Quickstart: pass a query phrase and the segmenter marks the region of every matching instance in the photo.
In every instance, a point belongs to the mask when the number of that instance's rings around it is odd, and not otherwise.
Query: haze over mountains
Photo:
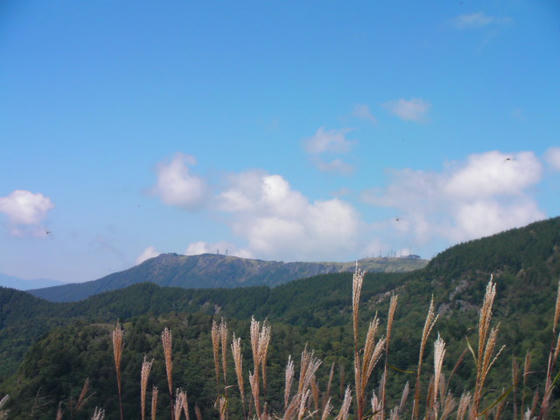
[[[323,274],[354,271],[355,262],[342,263],[334,262],[284,262],[250,259],[214,254],[205,254],[188,256],[170,253],[160,255],[124,271],[111,274],[100,279],[92,281],[38,289],[30,291],[35,296],[56,302],[78,301],[99,293],[123,288],[137,283],[150,282],[163,286],[170,286],[186,288],[226,288],[254,286],[274,286],[298,279]],[[359,261],[360,266],[368,272],[407,272],[424,267],[428,261],[413,257],[402,257],[400,258],[367,258]]]
[[[49,287],[62,285],[66,283],[50,279],[22,279],[14,276],[10,276],[5,274],[0,273],[0,286],[7,287],[19,290],[26,290]]]

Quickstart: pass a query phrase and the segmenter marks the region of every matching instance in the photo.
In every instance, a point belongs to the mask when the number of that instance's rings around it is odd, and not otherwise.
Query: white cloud
[[[136,265],[140,264],[145,261],[152,258],[156,257],[160,255],[160,252],[156,250],[153,246],[149,246],[137,257],[136,261]]]
[[[350,152],[353,142],[347,139],[346,136],[351,130],[350,129],[332,130],[326,130],[321,126],[317,131],[314,136],[304,141],[305,148],[315,166],[322,172],[329,172],[343,175],[347,175],[353,172],[353,166],[335,155]]]
[[[545,153],[545,159],[549,165],[553,170],[560,171],[560,147],[550,147]]]
[[[197,255],[210,253],[211,254],[217,253],[240,257],[241,258],[253,258],[253,254],[249,251],[245,249],[239,249],[234,245],[228,242],[223,241],[212,243],[201,241],[190,243],[184,253],[186,255]]]
[[[351,131],[350,129],[330,130],[326,130],[321,126],[311,138],[305,140],[305,146],[308,153],[313,154],[319,154],[327,152],[331,152],[342,153],[347,152],[351,149],[352,143],[350,140],[346,139],[346,135]]]
[[[419,121],[423,121],[431,106],[429,103],[421,99],[415,98],[409,100],[401,99],[386,102],[382,105],[391,112],[403,120],[419,122]]]
[[[479,155],[473,155],[469,156],[467,164],[452,174],[445,187],[447,194],[464,198],[485,197],[500,195],[520,194],[529,186],[534,184],[540,180],[542,169],[540,162],[532,152],[521,152],[514,156],[501,153],[496,150]]]
[[[354,171],[354,167],[346,162],[337,158],[329,161],[318,160],[316,163],[317,167],[323,172],[328,172],[335,173],[343,175],[349,175]]]
[[[460,206],[458,206],[455,214],[456,226],[450,233],[450,237],[458,240],[471,239],[485,236],[512,228],[522,226],[545,217],[533,200],[527,197],[524,197],[511,201],[502,202],[498,200],[480,200],[470,203],[464,203]]]
[[[38,193],[34,193],[24,190],[16,190],[4,197],[0,197],[0,212],[6,215],[11,225],[11,232],[15,235],[21,235],[28,231],[39,236],[44,236],[45,231],[40,225],[47,215],[48,211],[55,207],[50,198]]]
[[[157,171],[157,184],[152,191],[160,197],[165,204],[181,207],[188,210],[192,210],[200,207],[206,198],[208,189],[204,180],[196,175],[191,174],[189,166],[195,165],[196,161],[194,157],[178,153],[170,162],[159,163]]]
[[[360,229],[360,218],[356,211],[347,203],[339,199],[321,200],[311,202],[299,192],[292,189],[288,182],[279,175],[270,175],[263,172],[249,172],[230,177],[230,186],[218,196],[219,208],[231,214],[230,224],[236,234],[247,240],[250,253],[263,257],[282,258],[290,260],[312,258],[340,258],[340,253],[356,252]]]
[[[453,19],[451,22],[455,28],[460,29],[479,28],[484,27],[490,25],[511,23],[512,19],[508,17],[495,17],[486,15],[484,12],[475,12],[477,13],[466,14],[460,15]]]
[[[376,124],[377,120],[373,114],[372,114],[370,109],[368,105],[362,104],[356,104],[353,110],[353,115],[358,118],[369,121],[374,124]]]
[[[494,151],[486,153],[471,155],[464,163],[451,165],[442,172],[415,171],[408,169],[393,172],[391,184],[384,190],[370,190],[362,194],[363,200],[373,205],[393,208],[398,216],[382,225],[382,229],[413,238],[418,243],[424,243],[433,239],[444,239],[450,241],[462,241],[489,235],[511,228],[521,226],[545,217],[530,194],[530,188],[540,181],[542,172],[541,164],[532,152],[522,152],[515,154],[509,154]]]
[[[229,187],[218,196],[218,201],[220,209],[227,212],[261,214],[277,214],[283,217],[292,217],[301,213],[307,203],[306,198],[300,193],[291,189],[287,181],[279,175],[269,175],[265,172],[259,171],[251,171],[229,176]]]
[[[480,27],[488,25],[494,22],[494,18],[485,14],[484,12],[477,12],[477,13],[458,15],[453,21],[455,27],[462,29],[472,27]]]

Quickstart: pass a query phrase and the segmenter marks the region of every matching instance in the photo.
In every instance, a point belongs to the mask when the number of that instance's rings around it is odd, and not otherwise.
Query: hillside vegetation
[[[263,287],[212,290],[208,289],[188,290],[162,287],[152,284],[138,284],[125,289],[101,294],[77,303],[50,303],[10,289],[0,289],[0,354],[4,378],[0,392],[12,394],[11,411],[18,418],[54,418],[59,400],[67,406],[69,397],[76,398],[86,377],[90,377],[90,387],[95,393],[88,401],[88,408],[74,418],[85,418],[94,406],[104,406],[110,419],[116,418],[118,410],[110,334],[117,318],[123,323],[125,330],[122,374],[124,410],[130,418],[139,418],[139,374],[144,354],[155,359],[151,381],[161,387],[161,406],[167,405],[165,370],[160,334],[164,327],[172,328],[177,384],[188,392],[190,402],[199,406],[204,418],[219,418],[214,405],[216,394],[210,334],[212,319],[227,318],[230,330],[243,338],[245,360],[250,361],[249,320],[253,313],[258,320],[268,319],[272,326],[272,341],[268,363],[270,382],[267,389],[273,409],[281,409],[284,368],[288,354],[299,355],[307,343],[324,362],[316,374],[321,389],[325,389],[331,363],[335,362],[333,402],[338,408],[342,400],[345,385],[352,383],[352,273],[335,273],[296,281],[273,288]],[[434,258],[424,269],[409,273],[373,273],[365,277],[361,298],[360,336],[365,335],[365,327],[377,311],[384,326],[390,298],[394,293],[399,295],[393,330],[387,387],[388,405],[396,405],[405,382],[413,383],[418,361],[419,341],[432,294],[438,319],[436,330],[447,343],[445,370],[448,374],[466,348],[467,339],[476,344],[478,313],[490,275],[494,274],[497,292],[493,320],[500,325],[498,344],[506,346],[489,377],[483,403],[488,405],[511,385],[512,358],[521,366],[528,351],[531,356],[531,374],[527,376],[523,395],[529,400],[545,376],[560,269],[560,217],[453,247]],[[455,395],[474,387],[476,370],[473,359],[467,352],[449,384]],[[233,418],[241,418],[239,396],[229,395]],[[30,403],[40,406],[42,416],[28,417]],[[513,400],[511,394],[504,402],[511,418]],[[426,350],[427,363],[432,363],[432,338]],[[375,369],[371,383],[379,385],[380,369]],[[235,374],[230,362],[228,377],[233,385]],[[559,396],[554,390],[553,401]]]

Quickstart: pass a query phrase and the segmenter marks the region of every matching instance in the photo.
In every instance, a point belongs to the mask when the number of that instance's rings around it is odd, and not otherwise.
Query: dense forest
[[[172,331],[175,385],[187,391],[192,419],[197,408],[204,418],[219,418],[219,410],[215,408],[216,396],[224,394],[224,382],[216,384],[211,335],[212,321],[226,319],[230,333],[242,338],[244,363],[248,366],[251,359],[249,332],[251,316],[270,322],[272,335],[267,366],[269,379],[264,397],[275,413],[281,411],[285,368],[289,354],[297,361],[306,344],[323,361],[317,372],[318,389],[325,391],[331,367],[334,362],[332,401],[336,408],[342,403],[345,387],[353,383],[352,273],[337,273],[297,280],[274,288],[264,287],[189,290],[163,287],[148,283],[137,284],[125,289],[104,293],[76,303],[51,303],[11,289],[0,289],[0,396],[10,393],[9,410],[14,418],[55,419],[60,402],[66,418],[90,418],[94,407],[104,407],[108,418],[118,418],[118,401],[111,333],[118,319],[124,328],[124,347],[122,355],[123,409],[127,418],[140,418],[140,372],[144,356],[154,360],[150,382],[160,387],[158,418],[169,418],[166,373],[160,333],[167,327]],[[387,363],[387,406],[398,404],[405,382],[414,383],[422,332],[432,296],[439,318],[426,349],[425,364],[433,364],[433,341],[438,334],[447,342],[444,372],[455,371],[448,387],[457,395],[473,387],[476,377],[476,363],[467,350],[469,343],[476,343],[480,308],[491,273],[497,283],[493,322],[499,325],[498,344],[506,346],[488,378],[483,404],[489,406],[512,385],[512,364],[521,366],[528,351],[531,358],[530,374],[525,379],[523,389],[515,396],[511,391],[501,401],[511,418],[515,399],[531,399],[536,388],[543,388],[552,336],[556,294],[560,272],[560,217],[450,248],[436,257],[423,269],[408,273],[372,273],[365,276],[361,297],[359,337],[363,340],[369,322],[377,312],[382,330],[386,325],[391,295],[399,295]],[[226,390],[230,418],[242,418],[242,405],[234,386]],[[374,371],[367,390],[369,396],[380,384],[383,360]],[[87,401],[76,408],[86,377],[88,381]],[[234,367],[230,359],[227,369],[228,385],[235,385]],[[430,377],[428,373],[422,378],[421,387],[427,389]]]

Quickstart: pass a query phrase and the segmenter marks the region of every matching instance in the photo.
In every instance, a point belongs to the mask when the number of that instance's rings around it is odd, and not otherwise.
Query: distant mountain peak
[[[53,301],[74,301],[84,299],[92,295],[129,286],[141,282],[152,282],[162,286],[171,286],[187,288],[228,288],[244,286],[274,286],[298,279],[323,274],[354,271],[355,262],[285,262],[243,258],[229,255],[208,253],[188,256],[175,253],[164,253],[122,272],[114,273],[97,280],[54,287],[32,290],[31,293],[38,297]],[[361,267],[367,271],[378,272],[402,272],[422,268],[428,263],[423,259],[412,260],[396,258],[367,258],[360,261]]]

